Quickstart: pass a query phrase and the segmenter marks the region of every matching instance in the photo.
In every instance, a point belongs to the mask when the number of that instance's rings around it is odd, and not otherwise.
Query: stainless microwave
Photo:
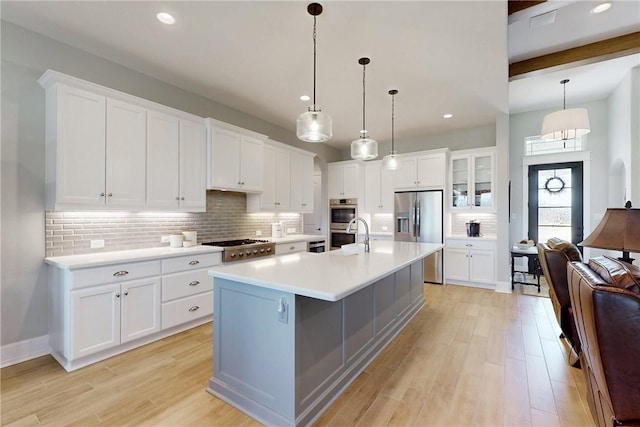
[[[357,199],[330,199],[330,230],[345,230],[350,221],[358,216]],[[351,228],[354,232],[358,229],[355,226]]]

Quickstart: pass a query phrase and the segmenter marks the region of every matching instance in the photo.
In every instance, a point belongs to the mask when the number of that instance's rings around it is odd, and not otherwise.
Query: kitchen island
[[[214,373],[209,382],[208,391],[264,424],[283,426],[311,425],[398,333],[424,305],[422,258],[442,248],[441,244],[381,241],[374,241],[368,254],[360,251],[361,245],[352,245],[347,249],[322,253],[298,253],[215,268],[208,272],[214,279]]]

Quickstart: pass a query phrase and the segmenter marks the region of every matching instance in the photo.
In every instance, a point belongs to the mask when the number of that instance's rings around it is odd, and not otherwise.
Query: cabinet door
[[[349,164],[347,165],[343,165],[343,197],[358,198],[358,164]]]
[[[148,111],[147,116],[147,206],[159,208],[179,208],[179,121],[176,117],[153,111]]]
[[[394,187],[397,189],[414,189],[417,185],[417,177],[416,173],[417,167],[417,156],[402,156],[403,164],[401,168],[395,171],[394,176]]]
[[[206,128],[204,123],[198,123],[184,120],[180,120],[180,176],[179,180],[180,192],[180,207],[192,211],[206,211]]]
[[[276,168],[275,172],[276,176],[276,192],[277,208],[281,210],[289,210],[291,207],[291,161],[290,152],[285,150],[277,150],[276,155]]]
[[[369,162],[365,163],[365,198],[364,211],[368,213],[375,213],[379,212],[382,206],[381,203],[381,175],[382,169],[380,160],[373,162]]]
[[[391,171],[386,169],[381,166],[380,197],[380,208],[379,213],[387,213],[392,214],[394,211],[394,192],[393,183],[394,175],[395,171]]]
[[[105,124],[106,98],[83,90],[60,85],[58,90],[57,123],[58,128],[56,162],[56,198],[55,203],[58,208],[68,206],[102,207],[105,203]]]
[[[129,341],[157,332],[161,330],[161,320],[160,316],[161,302],[161,281],[159,277],[150,278],[127,282],[121,285],[122,314],[121,327],[121,343]]]
[[[494,189],[494,182],[493,175],[494,166],[493,155],[489,154],[490,155],[480,155],[472,157],[473,167],[473,199],[472,203],[474,208],[490,209],[495,206],[493,199],[495,194]]]
[[[452,157],[451,162],[451,176],[452,194],[451,207],[455,209],[468,209],[470,205],[469,194],[469,181],[470,177],[469,168],[470,159],[466,155],[465,157],[456,158]]]
[[[146,125],[146,109],[113,99],[107,99],[106,125],[106,203],[108,207],[139,208],[144,207],[146,199],[146,158],[147,154]]]
[[[119,284],[108,285],[74,291],[71,292],[71,319],[70,323],[72,328],[71,339],[71,358],[75,359],[113,347],[120,343],[121,294]]]
[[[343,165],[328,164],[328,198],[340,198],[344,197],[343,184]]]
[[[494,271],[494,251],[470,250],[469,253],[469,280],[473,282],[495,284],[494,280],[495,276]]]
[[[234,132],[224,129],[213,127],[211,130],[212,133],[211,138],[211,166],[209,188],[234,189],[240,188],[240,135]]]
[[[240,189],[245,191],[254,192],[258,192],[262,191],[263,161],[263,142],[257,139],[243,136],[241,139],[240,152],[240,180],[241,184]]]
[[[419,187],[443,189],[444,188],[445,164],[445,157],[442,155],[436,155],[430,156],[424,155],[426,156],[418,156],[417,161],[417,181]]]
[[[263,209],[277,209],[277,151],[274,147],[266,145],[263,149],[263,191],[260,197],[260,207]]]
[[[294,212],[308,213],[313,212],[314,205],[313,201],[314,193],[314,165],[313,156],[295,152],[291,152],[291,207]]]
[[[446,248],[446,278],[450,280],[454,280],[469,281],[469,251],[465,249]]]

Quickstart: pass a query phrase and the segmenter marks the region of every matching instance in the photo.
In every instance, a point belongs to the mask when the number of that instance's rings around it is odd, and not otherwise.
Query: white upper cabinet
[[[275,141],[265,141],[264,146],[263,162],[264,166],[262,182],[263,188],[262,194],[247,194],[247,212],[258,212],[262,211],[269,212],[283,211],[290,212],[308,212],[313,211],[313,154]]]
[[[403,155],[403,166],[394,172],[394,189],[399,190],[432,189],[443,189],[445,184],[446,158],[446,152],[438,153],[424,153],[408,155]]]
[[[244,192],[262,192],[263,166],[263,142],[267,137],[238,127],[211,119],[206,119],[209,129],[209,178],[207,188],[212,189],[225,189]]]
[[[204,211],[206,192],[206,130],[203,119],[180,111],[57,72],[49,70],[40,77],[39,82],[46,90],[46,210],[133,210],[166,209],[184,211]],[[198,147],[181,148],[182,138],[200,140]],[[183,120],[191,125],[183,134],[180,124]],[[181,164],[189,164],[189,170],[181,168]]]
[[[144,205],[146,196],[146,181],[147,129],[146,122],[147,110],[138,106],[108,98],[106,106],[107,110],[106,119],[106,201],[107,205],[112,208],[136,208]]]
[[[328,166],[328,194],[329,198],[357,198],[362,197],[360,187],[362,184],[360,177],[360,165],[354,161],[330,163]]]
[[[394,209],[394,192],[392,184],[393,180],[393,172],[386,169],[382,165],[382,161],[370,161],[365,163],[365,197],[364,212],[371,213],[393,213]]]
[[[314,154],[310,153],[304,153],[296,151],[291,151],[291,210],[295,212],[306,213],[313,213],[314,205]]]
[[[449,200],[450,208],[454,211],[495,211],[495,148],[488,149],[464,150],[455,152],[451,154],[450,177],[450,191]]]

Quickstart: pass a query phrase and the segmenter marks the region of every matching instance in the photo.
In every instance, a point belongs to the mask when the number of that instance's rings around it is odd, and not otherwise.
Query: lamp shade
[[[402,157],[393,151],[391,153],[383,157],[382,162],[383,167],[388,170],[397,170],[402,168],[403,164]]]
[[[589,247],[627,252],[640,252],[640,209],[608,208],[603,218],[595,229],[580,245],[585,247]]]
[[[587,110],[583,108],[575,108],[573,109],[564,109],[546,115],[543,120],[541,130],[541,138],[544,140],[561,140],[570,139],[590,133],[590,124]]]
[[[332,120],[330,116],[319,110],[311,110],[299,115],[297,119],[297,137],[303,141],[313,143],[319,143],[327,141],[332,138]]]
[[[359,160],[370,160],[375,159],[378,155],[378,148],[377,141],[373,139],[366,137],[362,137],[351,142],[351,155],[352,159]]]

